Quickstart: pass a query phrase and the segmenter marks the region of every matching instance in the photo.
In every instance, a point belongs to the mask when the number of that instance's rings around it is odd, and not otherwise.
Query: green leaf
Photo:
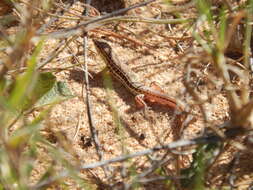
[[[25,104],[24,109],[28,109],[32,107],[35,104],[47,93],[52,89],[56,82],[56,78],[53,74],[49,72],[44,72],[46,73],[41,73],[38,75],[36,84],[33,90],[30,94],[28,94],[25,101],[24,100]]]
[[[29,95],[35,86],[37,79],[36,64],[37,60],[37,56],[38,56],[43,44],[43,41],[41,41],[37,46],[30,59],[28,60],[27,65],[27,69],[25,73],[18,76],[17,76],[15,84],[8,101],[9,105],[13,108],[20,111],[23,108],[25,99],[28,93]]]
[[[56,82],[56,77],[50,72],[45,72],[43,73],[39,73],[36,78],[36,81],[33,88],[31,92],[26,94],[19,106],[19,110],[27,110],[33,108],[37,108],[43,106],[53,104],[74,97],[69,89],[65,83],[60,81]]]
[[[75,97],[72,93],[67,86],[68,85],[64,82],[58,81],[59,82],[55,82],[51,89],[40,98],[37,102],[34,107],[36,108],[41,107],[47,105],[53,104],[69,99]]]

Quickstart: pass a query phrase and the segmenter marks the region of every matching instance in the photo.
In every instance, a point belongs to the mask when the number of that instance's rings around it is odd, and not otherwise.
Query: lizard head
[[[112,50],[111,46],[107,43],[103,41],[98,40],[94,40],[93,38],[93,43],[94,43],[97,50],[99,52],[103,55],[108,54],[106,55],[111,55]]]

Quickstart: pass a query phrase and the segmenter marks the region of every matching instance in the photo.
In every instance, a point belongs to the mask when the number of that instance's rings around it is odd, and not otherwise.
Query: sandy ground
[[[180,105],[194,115],[195,121],[188,125],[182,133],[181,138],[192,138],[198,136],[205,127],[199,110],[197,106],[192,105],[192,98],[186,93],[182,80],[185,75],[185,63],[178,58],[186,50],[194,45],[190,29],[183,24],[160,25],[141,23],[132,23],[123,22],[104,26],[94,31],[89,32],[88,49],[88,65],[89,65],[92,114],[104,155],[104,159],[111,159],[126,152],[131,153],[155,146],[173,141],[173,110],[155,105],[151,106],[146,116],[135,105],[134,96],[117,81],[113,79],[113,90],[108,93],[104,87],[101,72],[106,66],[97,53],[92,42],[92,38],[99,39],[103,36],[106,41],[111,45],[121,61],[127,64],[139,77],[142,82],[148,86],[154,81],[171,97],[175,98]],[[85,164],[99,161],[94,144],[91,139],[87,113],[87,106],[84,102],[83,90],[84,74],[80,67],[76,67],[56,73],[57,79],[66,82],[76,97],[57,105],[52,111],[49,119],[45,123],[46,128],[43,132],[54,145],[54,135],[58,133],[64,134],[74,157],[80,160],[80,163]],[[71,42],[67,48],[46,67],[51,69],[67,67],[84,61],[82,53],[82,38],[78,37],[75,41]],[[222,94],[216,94],[210,103],[205,103],[210,122],[217,124],[223,123],[228,117],[228,107],[226,97]],[[157,2],[130,11],[126,14],[154,18],[173,18],[168,12],[167,5]],[[108,12],[137,3],[139,0],[113,1],[106,0],[102,1],[94,1],[93,5],[101,12]],[[223,159],[212,171],[213,182],[218,184],[221,176],[226,169],[226,164],[231,160],[232,150],[228,150]],[[34,172],[34,180],[38,177],[48,163],[49,160],[46,149],[37,163],[38,167]],[[46,42],[41,57],[48,56],[61,40],[51,39]],[[139,172],[143,171],[149,164],[145,156],[131,160]],[[252,180],[252,167],[245,163],[247,167],[241,167],[241,179]],[[108,101],[113,101],[121,120],[121,127],[117,126],[113,119],[112,110]],[[60,19],[50,30],[58,26],[65,28],[75,25],[74,21]],[[192,17],[195,13],[193,7],[181,12],[181,17]],[[105,177],[102,169],[93,169],[92,174],[104,181]],[[79,14],[83,9],[79,3],[75,3],[69,10]],[[148,189],[163,188],[163,183],[150,185],[142,187]],[[114,184],[122,180],[118,172],[109,183]],[[84,171],[82,176],[91,181],[91,173]],[[120,164],[113,164],[116,171],[120,171]],[[77,189],[70,179],[69,184],[72,189]],[[166,167],[173,170],[174,161]],[[140,44],[138,45],[126,38],[133,39]],[[161,155],[162,151],[155,154],[156,156]],[[190,163],[186,160],[184,166]],[[248,157],[245,154],[245,162]],[[113,34],[122,35],[119,37]],[[203,98],[207,95],[203,93]]]

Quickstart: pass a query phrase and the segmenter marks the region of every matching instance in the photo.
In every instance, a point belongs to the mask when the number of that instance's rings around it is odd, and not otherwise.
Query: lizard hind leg
[[[148,118],[149,112],[148,114],[149,108],[144,100],[144,94],[138,94],[140,95],[136,95],[135,98],[136,107],[139,109],[143,109],[142,110],[144,114],[144,116],[147,120]]]
[[[138,94],[140,95],[136,95],[135,98],[136,107],[140,109],[144,109],[142,108],[146,109],[147,107],[147,106],[144,100],[144,95],[142,94]]]

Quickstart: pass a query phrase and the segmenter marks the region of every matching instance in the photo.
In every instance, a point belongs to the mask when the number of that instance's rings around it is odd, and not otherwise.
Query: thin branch
[[[132,158],[140,156],[148,155],[158,151],[165,150],[175,149],[176,148],[189,146],[193,145],[211,143],[220,142],[222,139],[220,137],[213,135],[209,135],[211,136],[204,137],[200,137],[190,140],[180,140],[172,142],[168,144],[153,147],[153,148],[148,149],[130,154],[119,156],[115,158],[108,160],[103,160],[99,162],[92,163],[84,165],[76,169],[79,170],[94,169],[94,168],[106,166],[106,165],[118,162],[121,162],[129,159]],[[70,172],[67,170],[61,172],[58,176],[51,177],[44,181],[42,181],[38,184],[30,188],[35,190],[62,178],[70,176]]]
[[[45,36],[55,38],[67,37],[73,35],[79,35],[84,31],[86,32],[92,29],[94,29],[102,25],[104,25],[104,23],[98,23],[112,17],[122,14],[130,10],[140,7],[144,6],[152,2],[157,1],[155,0],[151,0],[144,2],[131,6],[130,7],[114,11],[114,12],[103,15],[105,16],[98,17],[82,23],[74,27],[51,33]]]
[[[117,162],[121,162],[134,157],[142,156],[154,153],[154,152],[166,149],[173,149],[181,147],[189,146],[198,144],[202,144],[214,142],[217,142],[221,140],[221,138],[217,136],[212,136],[208,137],[202,137],[191,140],[181,140],[175,141],[171,143],[163,145],[156,146],[150,149],[145,149],[145,150],[134,153],[121,156],[115,158],[110,160],[106,160],[99,162],[89,164],[81,166],[81,169],[90,169],[103,166],[106,165]]]
[[[73,36],[73,37],[67,40],[68,41],[63,40],[59,43],[55,49],[50,54],[47,58],[48,59],[46,59],[40,63],[39,62],[37,68],[38,70],[43,68],[43,67],[49,63],[51,63],[53,59],[55,59],[68,45],[78,37],[79,36]]]
[[[85,78],[85,93],[83,90],[83,95],[85,95],[85,100],[84,100],[87,106],[87,111],[89,126],[93,142],[94,142],[95,146],[99,159],[99,160],[103,159],[103,152],[98,137],[98,133],[95,127],[94,123],[95,123],[93,118],[92,115],[92,105],[90,101],[90,90],[88,73],[87,54],[87,42],[88,38],[87,38],[86,34],[83,35],[85,35],[83,39],[84,63],[85,63],[82,67],[83,72],[84,70]],[[88,13],[88,7],[85,11],[85,15],[89,14]],[[86,2],[89,3],[90,3],[90,1]]]
[[[85,64],[83,65],[82,66],[82,70],[84,71],[85,75],[85,80],[86,86],[85,84],[86,90],[86,97],[85,101],[87,106],[87,112],[90,130],[93,142],[94,142],[97,154],[98,154],[99,160],[103,160],[103,156],[104,154],[101,143],[100,142],[98,136],[98,132],[94,124],[94,120],[92,116],[92,111],[93,111],[91,102],[90,101],[90,93],[89,80],[88,73],[87,54],[87,44],[88,38],[86,34],[84,32],[84,37],[83,41],[84,47],[83,45],[84,51],[84,60]],[[88,16],[89,11],[89,7],[87,7],[84,12],[85,16]],[[107,170],[106,166],[103,166],[103,169],[106,176],[107,176]],[[88,4],[88,6],[91,2],[91,0],[87,0],[86,4]]]
[[[59,17],[61,17],[64,13],[64,11],[56,11],[56,17],[52,17],[49,21],[49,22],[46,23],[41,26],[36,33],[38,35],[44,32],[46,29],[48,27],[53,23],[57,21]],[[69,3],[71,4],[67,4],[66,7],[67,8],[68,8],[73,4]]]

